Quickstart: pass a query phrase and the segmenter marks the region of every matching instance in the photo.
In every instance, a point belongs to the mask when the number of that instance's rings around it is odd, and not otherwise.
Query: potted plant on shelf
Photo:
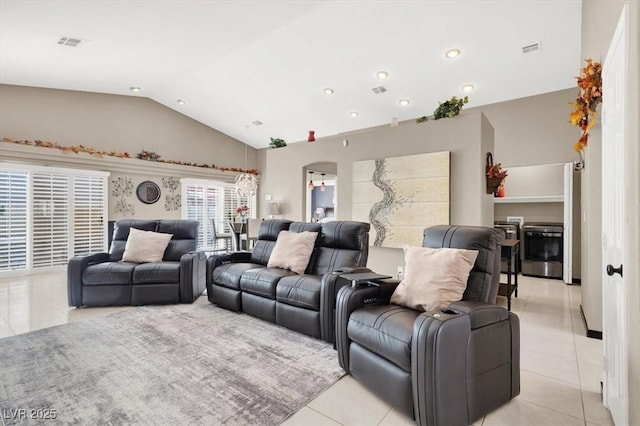
[[[282,139],[278,138],[275,138],[271,137],[270,139],[271,141],[269,145],[272,148],[278,148],[287,146],[286,142]]]
[[[465,104],[468,103],[468,98],[466,95],[464,98],[458,99],[455,95],[451,99],[444,102],[439,102],[439,105],[434,112],[432,116],[424,116],[417,119],[416,118],[416,122],[419,123],[430,120],[428,119],[437,120],[443,118],[452,118],[458,115]]]

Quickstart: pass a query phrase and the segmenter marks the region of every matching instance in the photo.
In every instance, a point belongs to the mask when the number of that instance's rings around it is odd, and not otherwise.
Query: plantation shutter
[[[241,206],[238,202],[238,198],[234,187],[223,187],[224,198],[223,199],[223,215],[225,221],[234,221],[237,215],[237,208]]]
[[[187,203],[183,207],[183,218],[200,221],[198,249],[224,248],[225,240],[219,240],[213,245],[213,221],[215,221],[216,233],[221,234],[230,232],[227,222],[236,220],[236,208],[246,204],[249,208],[248,218],[255,218],[255,208],[256,200],[255,196],[243,199],[239,198],[233,185],[213,181],[195,180],[182,180],[183,185],[182,194]]]
[[[247,216],[247,218],[256,218],[256,207],[255,209],[256,200],[256,196],[248,197],[241,197],[238,195],[234,186],[226,186],[224,189],[224,212],[225,220],[235,220],[237,215],[236,210],[239,207],[246,205],[249,209]]]
[[[33,255],[32,262],[32,268],[39,268],[66,264],[69,257],[69,176],[57,174],[34,173],[32,179],[33,220],[32,233],[32,251]]]
[[[0,271],[27,269],[27,224],[28,214],[27,210],[28,194],[27,190],[28,176],[25,171],[0,171]]]
[[[197,220],[200,224],[198,231],[198,241],[197,248],[201,249],[206,238],[205,229],[203,226],[204,217],[205,195],[205,189],[204,185],[188,184],[186,187],[186,196],[184,197],[186,201],[186,207],[185,218],[189,220]]]
[[[219,240],[213,243],[213,230],[212,221],[215,221],[216,230],[217,234],[228,233],[229,231],[226,224],[223,220],[220,208],[220,194],[221,196],[220,188],[216,186],[209,186],[206,190],[206,218],[203,225],[206,230],[207,239],[203,245],[204,247],[223,248],[224,244],[224,240]]]
[[[74,176],[73,181],[73,251],[74,255],[81,255],[96,252],[102,252],[106,251],[105,227],[104,219],[106,215],[105,184],[105,180],[103,177],[91,176]]]

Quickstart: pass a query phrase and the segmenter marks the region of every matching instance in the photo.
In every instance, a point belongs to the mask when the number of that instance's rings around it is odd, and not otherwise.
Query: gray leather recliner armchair
[[[520,344],[518,316],[495,304],[499,286],[500,270],[500,234],[493,228],[453,226],[435,226],[424,230],[423,246],[435,248],[446,247],[479,250],[479,255],[471,272],[462,301],[452,303],[447,309],[425,312],[389,304],[390,297],[399,282],[395,280],[384,280],[357,287],[343,287],[338,294],[336,310],[336,342],[341,367],[373,392],[422,425],[468,425],[517,396],[520,389],[519,352]]]

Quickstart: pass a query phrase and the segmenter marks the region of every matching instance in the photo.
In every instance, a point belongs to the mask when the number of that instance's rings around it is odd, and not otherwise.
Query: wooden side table
[[[501,242],[502,249],[501,250],[501,258],[505,258],[507,261],[507,283],[500,283],[498,294],[507,298],[508,309],[510,312],[511,306],[511,296],[513,292],[517,298],[518,286],[519,264],[518,259],[520,248],[520,240],[506,239]],[[512,280],[512,274],[513,276],[513,283]]]

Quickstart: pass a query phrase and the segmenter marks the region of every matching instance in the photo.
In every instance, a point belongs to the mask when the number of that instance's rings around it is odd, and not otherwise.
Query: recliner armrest
[[[380,287],[376,286],[357,286],[359,287],[344,286],[339,291],[337,296],[335,316],[335,338],[340,366],[350,375],[349,362],[349,347],[350,343],[347,332],[349,318],[352,312],[359,308],[368,304],[379,303]]]
[[[69,258],[67,269],[67,280],[68,302],[69,306],[82,306],[82,276],[83,272],[89,265],[106,262],[110,260],[110,256],[109,253],[102,252],[81,256],[76,256],[70,259]]]
[[[508,318],[508,311],[504,308],[496,305],[475,301],[461,301],[457,302],[454,302],[449,305],[448,309],[454,312],[468,314],[470,317],[470,324],[472,330],[502,321],[506,321]]]
[[[368,272],[372,270],[364,267],[343,267],[323,275],[322,278],[320,293],[320,318],[321,338],[326,341],[332,343],[335,341],[335,313],[334,313],[338,291],[343,287],[350,283],[344,280],[339,279],[341,275],[349,273]]]
[[[206,266],[207,258],[204,251],[192,251],[182,255],[180,259],[180,275],[179,298],[181,303],[191,303],[201,295],[204,290],[205,286]]]
[[[377,280],[376,279],[375,283],[370,282],[369,285],[375,286],[379,288],[378,299],[378,304],[389,304],[392,295],[395,290],[401,281],[393,278]]]

